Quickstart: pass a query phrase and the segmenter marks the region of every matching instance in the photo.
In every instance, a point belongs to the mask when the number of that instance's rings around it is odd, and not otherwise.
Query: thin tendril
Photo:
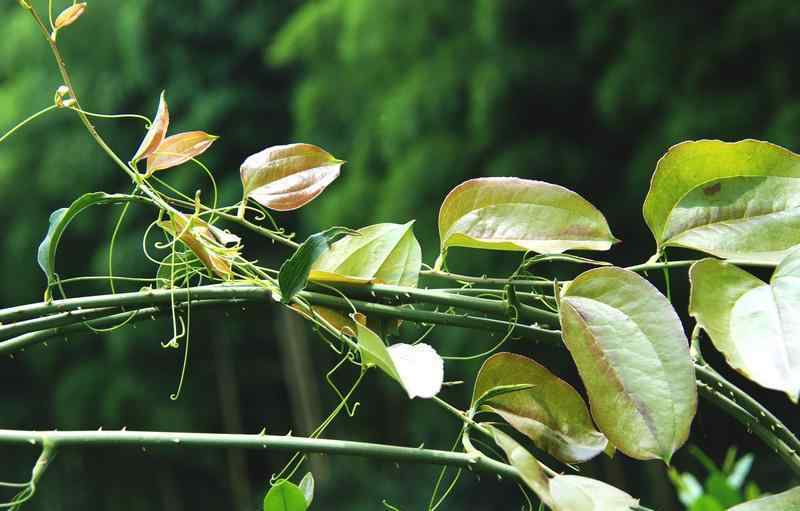
[[[22,121],[13,127],[0,138],[0,144],[4,142],[8,138],[21,128],[30,122],[47,113],[53,110],[58,108],[58,106],[54,104],[47,107],[33,114]]]

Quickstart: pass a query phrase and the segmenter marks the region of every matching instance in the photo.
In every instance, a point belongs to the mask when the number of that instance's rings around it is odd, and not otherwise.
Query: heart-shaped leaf
[[[694,369],[689,353],[687,340],[678,317],[668,300],[649,282],[633,272],[619,268],[606,267],[589,270],[578,276],[564,291],[560,303],[560,317],[564,341],[573,357],[588,392],[592,415],[599,428],[621,452],[638,459],[660,458],[668,462],[672,455],[687,439],[697,403]]]
[[[332,227],[322,232],[311,235],[298,247],[291,257],[284,262],[279,271],[278,281],[282,297],[281,302],[287,303],[300,291],[306,286],[312,264],[329,248],[332,241],[339,236],[353,232],[352,230],[342,227]]]
[[[55,258],[60,239],[69,223],[81,212],[92,205],[105,204],[117,204],[125,202],[141,200],[134,197],[122,194],[108,194],[101,192],[93,192],[82,195],[67,208],[62,208],[55,211],[50,215],[48,232],[38,248],[37,255],[38,264],[47,276],[48,284],[55,283]]]
[[[441,206],[438,223],[442,250],[452,246],[501,250],[525,251],[530,250],[541,253],[558,253],[573,249],[606,250],[616,241],[603,215],[592,205],[578,194],[560,186],[538,181],[513,178],[499,177],[473,179],[460,184],[449,193]]]
[[[322,254],[312,266],[310,280],[324,282],[348,282],[357,283],[380,282],[391,285],[417,287],[421,264],[421,248],[413,232],[413,221],[403,224],[392,224],[388,223],[371,225],[357,230],[358,235],[346,237],[332,244],[329,250]]]
[[[147,158],[147,170],[148,174],[158,171],[178,166],[204,153],[219,137],[207,133],[202,131],[193,131],[170,136],[164,139],[154,152]]]
[[[796,403],[800,394],[800,285],[800,249],[794,249],[778,266],[768,284],[733,265],[714,259],[705,259],[694,264],[690,270],[691,292],[689,312],[706,331],[717,349],[724,355],[729,365],[750,379],[765,387],[785,392]]]
[[[729,511],[795,511],[800,510],[800,487],[796,487],[781,493],[764,497],[737,505],[729,509]]]
[[[291,144],[270,147],[247,158],[240,167],[240,175],[243,187],[243,203],[249,197],[265,207],[279,211],[293,210],[301,207],[315,198],[332,182],[338,177],[343,161],[337,159],[319,147],[309,144]]]
[[[556,509],[574,511],[629,511],[638,506],[639,501],[627,493],[603,482],[590,478],[572,475],[557,475],[549,481],[551,495]]]
[[[473,396],[473,407],[480,401],[480,409],[498,414],[516,429],[530,438],[537,446],[565,463],[578,463],[587,461],[605,450],[608,442],[605,436],[596,430],[583,399],[573,387],[530,358],[512,353],[498,353],[485,361],[477,376]],[[492,389],[528,384],[520,390],[491,395]]]
[[[550,493],[549,482],[538,460],[513,438],[496,427],[489,424],[481,424],[491,432],[495,442],[505,453],[509,463],[518,470],[523,481],[539,498],[545,505],[557,511],[562,511],[556,507],[553,499]]]
[[[180,213],[172,213],[169,220],[159,222],[159,226],[174,237],[176,237],[188,247],[203,263],[208,269],[219,277],[226,278],[231,276],[233,260],[238,256],[241,248],[239,237],[211,225],[199,218],[193,216],[189,217]]]
[[[443,380],[443,361],[432,347],[423,343],[412,345],[398,343],[387,348],[381,338],[361,322],[353,318],[357,333],[357,337],[362,360],[367,366],[376,366],[403,386],[411,399],[415,397],[430,398],[436,395],[440,391]]]
[[[740,258],[777,264],[793,246],[800,243],[800,156],[774,144],[753,140],[728,143],[716,140],[683,142],[673,147],[659,160],[643,207],[644,217],[654,236],[659,247],[678,246],[701,251],[725,258]]]
[[[153,154],[164,140],[170,122],[168,107],[165,98],[165,93],[163,90],[160,97],[156,115],[138,149],[132,159],[134,163]]]
[[[309,508],[303,492],[299,487],[288,481],[284,480],[272,486],[266,495],[263,502],[263,511],[305,511]]]

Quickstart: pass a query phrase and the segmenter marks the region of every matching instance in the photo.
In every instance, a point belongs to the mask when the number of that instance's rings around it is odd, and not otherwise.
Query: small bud
[[[74,98],[71,98],[64,101],[63,104],[64,107],[69,108],[73,107],[77,102]]]
[[[57,90],[54,96],[54,102],[56,106],[60,108],[64,107],[64,99],[66,95],[70,92],[69,88],[65,85],[61,85]]]
[[[58,30],[74,23],[84,12],[87,6],[86,2],[80,2],[82,3],[77,3],[67,8],[59,14],[54,23],[55,30]]]

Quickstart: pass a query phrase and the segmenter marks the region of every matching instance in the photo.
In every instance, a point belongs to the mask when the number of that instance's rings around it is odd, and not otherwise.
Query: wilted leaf
[[[315,485],[315,481],[312,473],[308,472],[301,480],[299,484],[299,488],[303,493],[306,503],[309,507],[312,504],[314,496]]]
[[[170,136],[164,139],[153,154],[149,155],[147,162],[147,170],[148,174],[153,172],[178,166],[200,155],[208,149],[219,137],[200,131],[193,131]]]
[[[108,194],[101,192],[93,192],[82,195],[67,208],[62,208],[55,211],[50,215],[48,232],[38,248],[37,259],[39,265],[46,275],[50,285],[55,281],[55,257],[60,239],[68,224],[81,212],[90,206],[100,204],[117,204],[133,200],[130,196],[121,194]]]
[[[596,430],[583,399],[573,387],[530,358],[512,353],[499,353],[486,360],[478,373],[473,394],[473,404],[482,396],[481,409],[498,414],[517,430],[529,437],[537,446],[565,463],[577,463],[584,462],[603,452],[608,443],[606,437]],[[485,396],[494,389],[527,383],[528,388],[487,397]]]
[[[292,483],[284,480],[272,486],[264,498],[263,507],[263,511],[306,511],[309,507],[301,489]]]
[[[686,441],[696,409],[697,397],[694,368],[680,320],[669,302],[653,285],[635,273],[618,268],[596,268],[579,275],[565,290],[561,299],[560,316],[564,341],[572,355],[588,393],[593,417],[599,428],[621,452],[638,459],[660,458],[668,462],[675,451]]]
[[[132,159],[134,163],[153,154],[164,140],[169,124],[169,113],[165,97],[165,92],[162,91],[160,97],[156,115],[141,144]]]
[[[465,182],[455,188],[447,195],[440,209],[438,224],[442,249],[453,246],[500,250],[531,251],[542,253],[558,253],[572,249],[607,250],[616,241],[604,217],[594,206],[577,194],[563,187],[539,181],[500,177],[473,179]]]
[[[549,482],[538,460],[513,438],[490,424],[481,424],[491,431],[495,442],[505,453],[509,463],[519,471],[520,475],[525,483],[539,498],[545,505],[557,511],[567,511],[567,509],[560,509],[555,507],[555,502],[550,492]]]
[[[777,264],[792,247],[800,242],[800,156],[774,144],[753,140],[728,143],[716,140],[683,142],[671,148],[658,162],[643,209],[644,215],[659,247],[678,246],[702,251],[724,258],[742,258]]]
[[[207,268],[220,277],[226,278],[231,275],[232,263],[240,252],[239,237],[215,227],[196,217],[191,217],[178,213],[172,213],[169,220],[159,222],[159,226],[171,235],[181,240],[203,263]]]
[[[87,6],[87,2],[80,2],[72,5],[63,10],[57,17],[54,22],[55,30],[58,30],[74,23],[84,12]]]
[[[557,475],[550,480],[550,490],[556,510],[573,511],[629,511],[638,505],[639,501],[625,492],[603,482],[590,478],[572,475]]]
[[[337,237],[354,231],[343,227],[333,227],[321,232],[309,236],[283,264],[279,270],[278,281],[282,297],[281,301],[286,304],[293,298],[295,294],[303,289],[307,283],[312,264],[329,248],[330,243]]]
[[[334,243],[312,266],[310,277],[311,281],[366,283],[375,281],[387,284],[413,287],[417,286],[421,264],[421,248],[413,232],[413,221],[403,224],[378,224],[358,229],[359,236],[348,236]]]
[[[764,497],[735,506],[729,509],[729,511],[795,511],[800,510],[800,487],[796,487],[784,492],[774,495]]]
[[[240,175],[243,187],[243,202],[249,197],[265,207],[280,211],[294,210],[301,207],[315,198],[339,175],[341,166],[344,162],[335,158],[319,147],[309,144],[291,144],[270,147],[247,158],[240,167]]]
[[[717,349],[724,355],[729,365],[750,379],[765,387],[785,392],[796,403],[800,394],[800,288],[797,283],[800,278],[800,249],[795,249],[779,264],[768,284],[733,265],[713,259],[705,259],[694,264],[690,270],[691,292],[689,312],[706,331]]]
[[[358,344],[361,352],[362,362],[370,366],[376,366],[403,386],[411,399],[415,397],[430,398],[436,395],[441,388],[443,380],[443,361],[433,348],[427,344],[421,343],[415,345],[397,344],[387,347],[379,336],[359,321],[353,318],[357,331]]]

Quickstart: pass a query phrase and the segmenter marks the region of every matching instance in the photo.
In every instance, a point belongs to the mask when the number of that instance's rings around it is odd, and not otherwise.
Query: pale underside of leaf
[[[544,504],[558,511],[563,510],[555,507],[554,500],[550,494],[549,481],[537,459],[513,438],[496,427],[489,424],[484,424],[484,426],[491,431],[495,442],[504,452],[510,464],[518,470],[522,479],[525,483],[539,498]]]
[[[607,250],[616,240],[611,233],[604,217],[597,209],[579,195],[565,188],[544,182],[512,178],[481,178],[467,181],[453,189],[444,200],[439,215],[439,230],[442,248],[457,246],[500,250],[535,251],[541,253],[558,253],[572,249]]]
[[[800,178],[755,176],[718,179],[703,183],[686,194],[670,213],[664,228],[663,245],[690,248],[725,258],[741,258],[777,263],[800,241]]]
[[[567,511],[629,511],[639,504],[638,500],[625,492],[603,482],[590,478],[572,475],[558,475],[550,480],[550,490],[556,509]]]
[[[737,505],[729,509],[729,511],[796,511],[800,510],[800,487],[796,487],[781,493],[763,497]]]
[[[561,320],[564,340],[575,361],[588,393],[593,417],[600,429],[619,450],[632,457],[640,459],[660,458],[668,462],[674,452],[686,441],[696,409],[697,397],[693,367],[688,350],[688,344],[679,319],[668,301],[648,282],[634,273],[618,268],[598,268],[584,273],[573,281],[561,301]]]
[[[162,91],[160,97],[156,115],[152,123],[138,149],[132,159],[135,162],[148,157],[155,152],[158,147],[164,140],[169,124],[169,113],[165,97],[165,92]]]
[[[147,171],[152,172],[166,169],[178,166],[204,153],[214,142],[218,137],[209,134],[202,131],[192,131],[178,134],[165,138],[153,154],[148,157],[147,164]]]

